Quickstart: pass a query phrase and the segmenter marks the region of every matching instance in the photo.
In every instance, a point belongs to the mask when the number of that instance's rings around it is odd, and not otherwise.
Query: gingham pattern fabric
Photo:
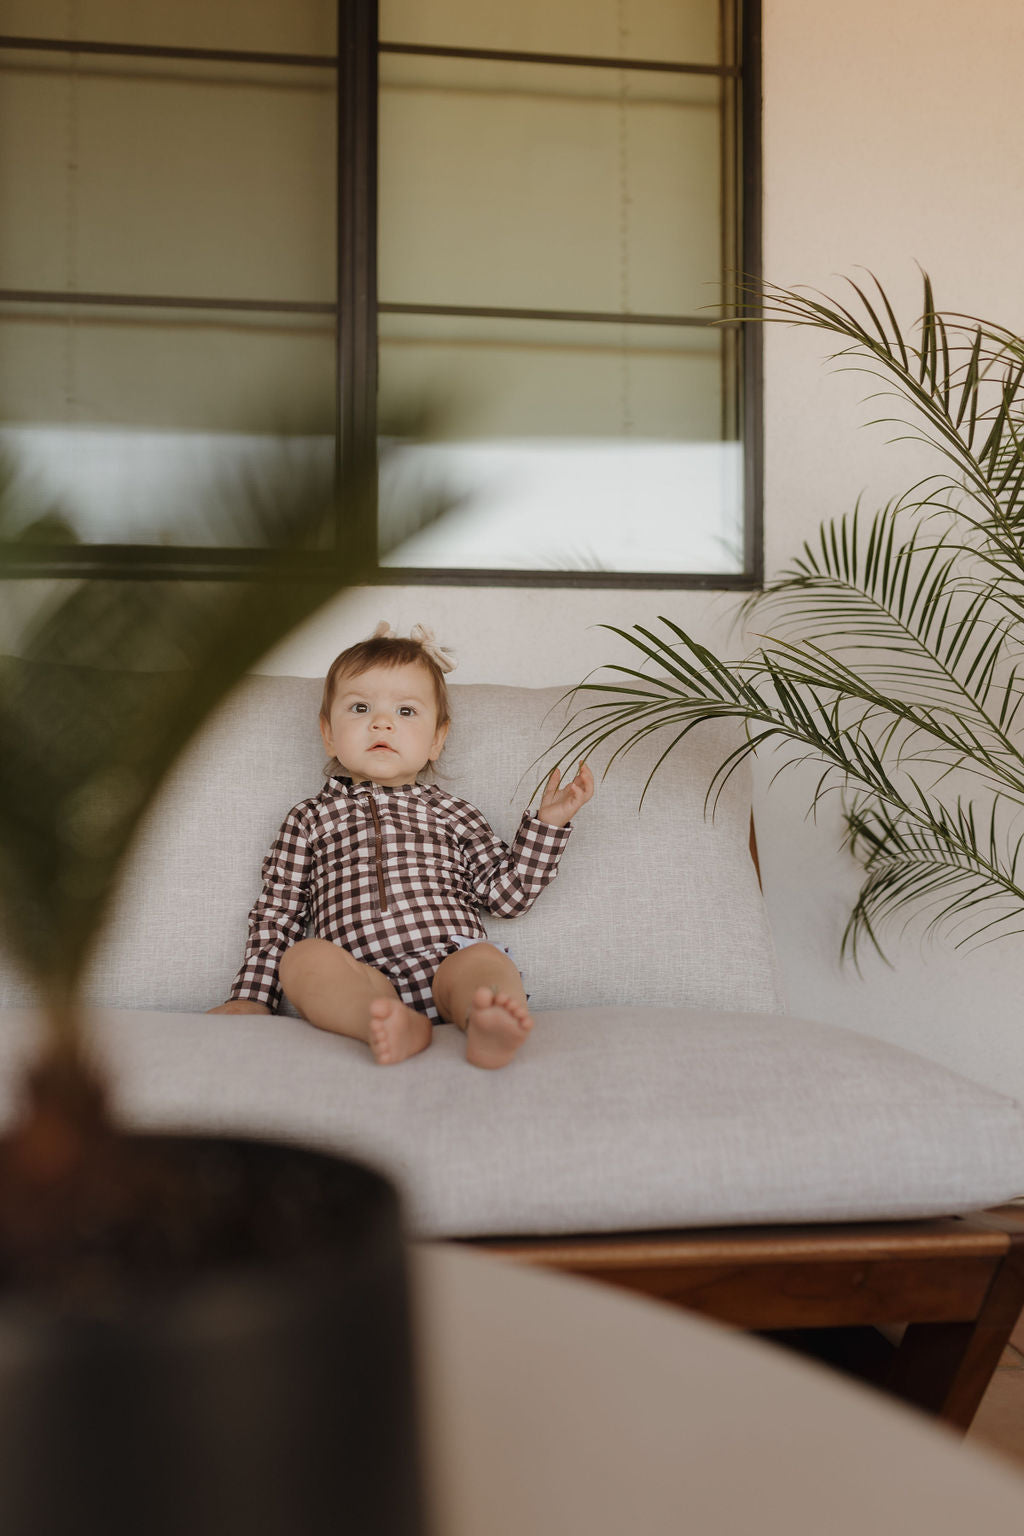
[[[286,947],[308,934],[336,942],[358,959],[385,973],[405,1002],[436,1019],[430,985],[441,959],[459,947],[458,938],[486,938],[479,909],[507,918],[525,912],[554,876],[571,829],[549,826],[526,811],[511,847],[498,838],[476,807],[430,784],[392,788],[335,776],[318,795],[294,806],[263,863],[263,889],[249,916],[249,937],[243,961],[229,996],[261,1002],[276,1011],[282,999],[277,970]]]

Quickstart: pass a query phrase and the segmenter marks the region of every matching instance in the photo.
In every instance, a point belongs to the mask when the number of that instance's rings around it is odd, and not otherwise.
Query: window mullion
[[[741,231],[740,238],[742,280],[746,284],[756,284],[761,280],[763,255],[762,242],[762,0],[744,0],[741,10],[740,48],[741,88],[740,128],[742,151]],[[745,567],[757,587],[764,580],[763,501],[764,428],[763,423],[763,327],[758,324],[746,324],[742,334],[742,438],[744,443]]]
[[[338,0],[337,302],[338,306],[337,365],[337,469],[341,483],[366,489],[349,506],[340,508],[339,540],[343,533],[348,547],[354,537],[360,557],[373,560],[376,554],[375,466],[377,370],[377,272],[376,249],[377,195],[377,45],[378,11],[376,0]]]

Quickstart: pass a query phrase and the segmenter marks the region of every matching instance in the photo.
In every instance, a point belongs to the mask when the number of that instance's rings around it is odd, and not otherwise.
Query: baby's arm
[[[249,916],[249,936],[243,960],[225,1003],[208,1011],[212,1013],[276,1013],[282,995],[277,971],[284,951],[305,934],[309,879],[313,861],[307,824],[308,802],[302,803],[291,810],[262,866],[263,888]]]
[[[464,866],[476,901],[487,911],[503,917],[513,917],[529,910],[542,890],[556,877],[560,856],[571,835],[569,816],[593,794],[593,782],[588,769],[581,768],[576,780],[559,793],[557,774],[550,776],[538,815],[525,812],[511,847],[498,838],[480,812],[469,806],[463,830],[462,849]]]

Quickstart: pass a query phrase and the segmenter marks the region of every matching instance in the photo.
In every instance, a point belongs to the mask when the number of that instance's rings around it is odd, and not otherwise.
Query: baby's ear
[[[443,725],[439,726],[435,735],[428,758],[428,762],[435,762],[440,755],[445,743],[449,729],[450,722],[445,722]]]
[[[322,740],[327,751],[333,757],[337,756],[328,718],[327,720],[322,714],[319,718],[319,724]]]

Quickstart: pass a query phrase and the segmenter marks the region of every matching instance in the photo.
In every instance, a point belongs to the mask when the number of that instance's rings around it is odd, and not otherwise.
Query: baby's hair
[[[376,666],[396,668],[412,664],[422,665],[431,677],[435,696],[438,728],[450,722],[450,702],[444,672],[419,639],[376,635],[351,646],[338,655],[331,664],[325,677],[320,710],[320,721],[328,722],[339,680],[356,676]],[[331,776],[342,767],[335,757],[326,766],[326,773]]]

